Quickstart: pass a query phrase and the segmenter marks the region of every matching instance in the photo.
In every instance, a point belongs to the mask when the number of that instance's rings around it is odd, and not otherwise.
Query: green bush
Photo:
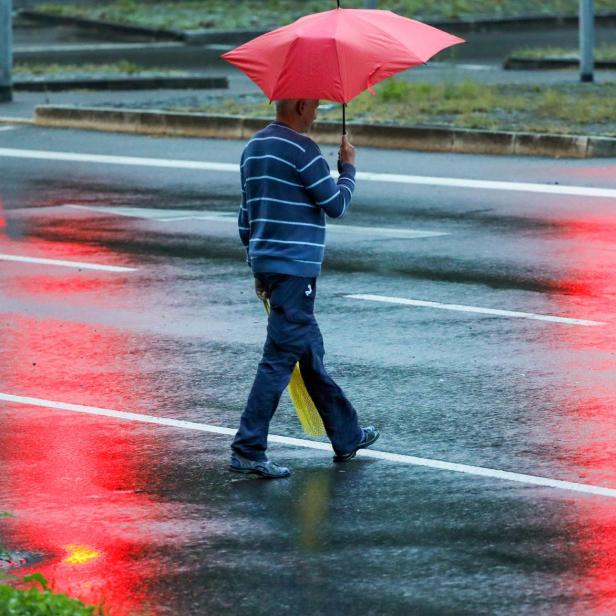
[[[76,599],[71,598],[63,594],[53,592],[49,589],[48,584],[44,577],[38,573],[23,577],[10,576],[0,572],[0,616],[102,616],[102,610],[95,606],[89,606]],[[0,544],[0,558],[10,559],[10,555]],[[0,512],[0,518],[14,517],[9,512]]]
[[[384,102],[398,102],[404,100],[411,94],[412,86],[407,82],[395,79],[387,80],[379,91]]]
[[[39,573],[24,577],[21,581],[32,584],[29,589],[20,589],[0,582],[0,616],[95,616],[101,613],[97,607],[86,605],[80,601],[59,593],[54,593],[48,589],[47,581]],[[39,584],[40,588],[35,585]]]

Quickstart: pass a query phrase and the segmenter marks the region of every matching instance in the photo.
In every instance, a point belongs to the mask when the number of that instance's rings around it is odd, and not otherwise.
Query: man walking
[[[269,299],[271,308],[263,354],[232,448],[230,470],[242,473],[252,473],[271,478],[287,477],[290,473],[288,468],[277,465],[266,457],[268,428],[282,393],[289,383],[293,368],[298,361],[305,385],[318,410],[335,453],[334,462],[344,462],[354,457],[357,451],[374,443],[380,434],[374,426],[360,428],[355,410],[342,391],[327,373],[323,364],[323,341],[314,313],[317,281],[324,255],[325,217],[341,218],[348,210],[355,184],[355,150],[344,135],[340,149],[340,175],[337,183],[331,178],[329,167],[316,143],[306,135],[315,120],[319,101],[314,99],[287,99],[276,102],[277,120],[257,133],[246,146],[241,157],[242,203],[238,217],[240,239],[247,250],[247,257],[255,278],[255,290],[259,299]]]

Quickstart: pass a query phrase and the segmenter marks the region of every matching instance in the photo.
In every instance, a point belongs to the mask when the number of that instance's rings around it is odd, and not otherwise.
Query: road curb
[[[51,25],[72,25],[101,33],[113,33],[147,37],[157,41],[181,41],[191,44],[214,44],[219,43],[240,44],[267,32],[263,29],[233,29],[229,30],[213,29],[207,29],[191,31],[185,31],[165,29],[156,29],[113,22],[76,17],[57,15],[40,11],[28,10],[23,10],[18,14],[27,19]]]
[[[558,16],[526,16],[511,18],[489,19],[479,19],[462,21],[444,20],[428,21],[429,25],[439,28],[452,30],[457,33],[495,31],[522,30],[578,26],[579,16],[574,14]],[[595,24],[609,26],[616,25],[616,12],[595,13]]]
[[[540,70],[551,69],[574,68],[578,68],[580,62],[579,58],[563,58],[549,57],[538,59],[523,58],[514,56],[509,56],[502,65],[505,70]],[[594,65],[596,69],[616,70],[616,61],[595,61]]]
[[[61,15],[57,15],[40,11],[32,10],[20,10],[19,16],[29,20],[51,25],[72,25],[91,30],[95,30],[99,32],[111,32],[139,36],[143,36],[157,40],[184,40],[182,33],[173,30],[147,28],[125,24],[108,22],[76,17]]]
[[[347,123],[354,143],[358,146],[391,149],[403,149],[438,152],[540,156],[576,158],[603,157],[616,157],[616,139],[603,137],[488,131],[415,126],[397,126]],[[269,123],[272,119],[203,114],[172,113],[153,110],[130,110],[114,108],[91,108],[70,106],[42,105],[35,109],[34,120],[36,125],[43,126],[162,135],[245,140]],[[314,125],[311,134],[319,143],[338,144],[340,140],[340,124],[333,122],[321,122]]]
[[[16,117],[8,116],[0,116],[0,124],[19,125],[35,125],[35,120],[31,118]]]
[[[46,64],[50,63],[71,64],[88,62],[97,63],[105,62],[110,63],[127,60],[144,67],[150,67],[155,70],[165,68],[191,68],[202,71],[214,64],[224,64],[219,55],[233,47],[233,45],[214,44],[200,45],[189,45],[183,42],[166,42],[150,42],[92,45],[56,45],[44,47],[35,46],[15,47],[13,51],[14,61],[27,64],[38,63]]]
[[[86,90],[135,90],[158,89],[227,89],[229,86],[227,77],[207,77],[191,76],[183,77],[143,76],[145,77],[115,78],[57,79],[39,80],[14,80],[13,85],[14,90],[29,91],[45,91]]]

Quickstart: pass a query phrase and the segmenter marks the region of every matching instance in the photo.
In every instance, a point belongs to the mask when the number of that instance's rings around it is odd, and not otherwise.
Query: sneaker
[[[246,458],[236,453],[232,453],[229,469],[234,472],[249,474],[255,474],[267,478],[283,478],[290,475],[290,469],[279,465],[267,459],[258,461],[254,461]]]
[[[375,442],[379,437],[380,433],[376,427],[372,426],[367,427],[362,429],[363,434],[362,438],[354,450],[344,454],[336,454],[333,459],[334,462],[346,462],[354,457],[359,449],[367,448]]]

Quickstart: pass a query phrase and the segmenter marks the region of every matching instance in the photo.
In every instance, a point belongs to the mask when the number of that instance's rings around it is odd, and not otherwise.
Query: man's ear
[[[296,110],[299,116],[302,116],[304,111],[306,107],[306,101],[303,99],[298,99],[296,105]]]

